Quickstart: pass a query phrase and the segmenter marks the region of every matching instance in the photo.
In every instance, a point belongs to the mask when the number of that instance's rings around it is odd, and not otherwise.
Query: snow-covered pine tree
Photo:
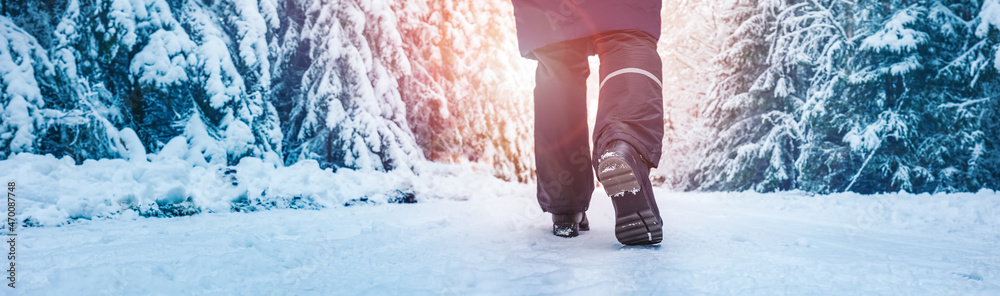
[[[769,191],[793,188],[795,176],[791,168],[795,158],[799,133],[794,117],[789,114],[795,106],[795,78],[786,74],[790,72],[780,57],[771,55],[780,39],[779,22],[788,6],[782,1],[775,0],[747,1],[736,1],[730,15],[726,16],[727,21],[737,25],[725,42],[725,48],[717,59],[721,71],[702,114],[704,120],[717,131],[704,148],[706,154],[694,176],[693,184],[702,189],[713,190],[747,190]]]
[[[274,163],[280,163],[281,137],[277,112],[266,98],[270,97],[271,77],[268,35],[277,23],[265,19],[256,1],[233,0],[212,2],[212,6],[191,1],[186,2],[181,9],[183,23],[197,47],[197,63],[191,65],[189,70],[193,75],[192,81],[197,87],[197,92],[193,93],[195,112],[190,116],[201,116],[199,120],[209,129],[207,133],[225,154],[223,160],[229,164],[234,164],[244,157],[259,157]],[[185,132],[186,141],[193,147],[194,136]],[[186,122],[190,125],[199,125],[189,117]],[[268,16],[272,21],[276,16]]]
[[[923,51],[929,39],[923,18],[927,10],[918,4],[905,6],[899,1],[884,1],[873,7],[868,8],[867,25],[856,35],[860,42],[857,51],[851,61],[851,73],[842,100],[838,100],[828,106],[837,115],[830,120],[847,132],[842,140],[851,147],[850,160],[845,166],[854,173],[844,190],[869,193],[882,191],[913,190],[914,179],[926,178],[926,171],[913,161],[914,136],[918,134],[919,107],[927,103],[928,96],[919,89],[928,76]]]
[[[996,185],[997,160],[995,151],[996,127],[997,67],[993,67],[998,47],[996,40],[996,1],[936,1],[918,2],[886,0],[857,2],[837,1],[802,1],[785,4],[774,16],[774,29],[759,50],[729,51],[745,55],[757,53],[767,58],[762,62],[719,63],[732,71],[720,74],[705,117],[720,131],[714,146],[710,146],[700,176],[708,177],[700,188],[772,190],[784,172],[795,178],[791,187],[817,192],[850,191],[865,192],[906,191],[972,191]],[[789,170],[785,159],[764,164],[765,156],[778,154],[795,158],[793,168]],[[787,118],[780,125],[764,119],[758,125],[740,124],[755,117]],[[737,14],[767,5],[746,5],[733,8]],[[733,59],[724,52],[719,60]],[[731,83],[741,78],[752,83]],[[784,150],[762,148],[784,146]]]
[[[6,14],[17,13],[15,21],[30,25],[29,36],[41,36],[41,57],[52,59],[48,70],[34,74],[42,99],[33,110],[30,151],[71,156],[78,161],[93,158],[143,156],[147,151],[184,158],[197,163],[233,163],[245,155],[294,162],[304,157],[321,159],[325,166],[382,169],[408,167],[409,159],[421,158],[405,116],[428,113],[432,109],[415,106],[406,114],[396,83],[405,83],[412,73],[399,30],[407,26],[435,23],[428,32],[447,29],[445,64],[440,64],[441,55],[427,56],[420,69],[436,68],[436,75],[447,74],[447,87],[432,90],[435,95],[462,98],[449,100],[459,116],[453,116],[455,152],[463,158],[494,165],[502,178],[523,180],[531,179],[531,148],[528,127],[528,97],[522,93],[530,83],[529,70],[516,55],[511,35],[493,33],[513,31],[509,4],[452,3],[446,0],[434,5],[458,12],[449,24],[438,19],[404,18],[405,13],[394,15],[394,9],[414,3],[401,1],[261,1],[71,0],[53,3],[46,0],[30,0],[4,5],[1,10]],[[315,142],[304,153],[300,146],[307,140]],[[423,16],[442,13],[425,9],[418,12]],[[341,104],[342,112],[331,112],[332,103]],[[321,19],[333,29],[316,25],[316,20]],[[424,39],[406,39],[422,47]],[[483,58],[511,55],[512,59]]]
[[[875,2],[858,2],[851,24],[857,35],[853,38],[856,50],[847,51],[845,75],[825,80],[835,87],[837,95],[823,102],[821,112],[806,123],[808,132],[828,138],[826,152],[808,154],[808,148],[803,149],[803,177],[816,177],[814,182],[802,182],[803,189],[822,192],[848,190],[860,192],[910,191],[919,192],[954,191],[973,191],[995,182],[996,163],[981,167],[982,159],[989,163],[990,146],[983,127],[993,125],[989,98],[996,93],[995,79],[979,80],[981,75],[996,75],[992,70],[981,66],[992,50],[983,50],[984,41],[973,34],[979,4],[967,1],[935,1],[912,3],[904,1],[879,1]],[[829,168],[828,172],[809,173],[808,168]],[[813,138],[805,146],[814,145],[819,138]]]
[[[54,67],[48,58],[45,51],[34,37],[15,24],[11,19],[5,16],[0,16],[0,91],[0,120],[0,157],[5,158],[13,154],[23,152],[30,153],[35,151],[36,132],[40,132],[44,123],[42,112],[45,102],[40,89],[38,80],[44,79],[46,72],[52,72]]]
[[[510,3],[440,0],[426,2],[400,1],[394,3],[406,53],[411,62],[411,70],[399,79],[403,99],[407,106],[407,118],[413,128],[415,137],[428,159],[449,162],[480,162],[492,165],[496,176],[508,180],[528,181],[533,179],[533,153],[531,132],[531,62],[518,56],[514,34],[501,34],[497,32],[514,32],[514,27]]]
[[[29,142],[10,142],[0,146],[6,152],[30,152],[42,154],[50,153],[60,157],[69,156],[78,161],[106,157],[120,157],[127,154],[115,127],[99,115],[95,116],[94,109],[107,111],[103,104],[94,108],[82,108],[81,94],[88,94],[94,97],[95,92],[79,90],[74,76],[76,72],[75,56],[70,50],[55,50],[50,59],[46,46],[65,49],[67,37],[74,31],[67,24],[67,18],[78,14],[78,2],[72,0],[64,5],[44,5],[37,1],[25,1],[8,4],[3,12],[9,15],[14,23],[30,26],[32,35],[40,36],[42,41],[23,43],[25,36],[7,36],[7,41],[12,43],[9,48],[15,51],[23,51],[29,43],[33,53],[30,57],[17,52],[12,52],[13,56],[22,63],[34,64],[33,79],[21,81],[26,88],[9,88],[2,95],[7,97],[18,96],[32,98],[28,114],[9,108],[2,113],[6,116],[30,114],[34,121],[33,130],[21,129],[21,139],[32,138]],[[7,23],[6,34],[18,33],[17,24]],[[31,89],[41,97],[23,96],[26,89]],[[9,77],[8,84],[28,78]],[[8,125],[24,121],[11,119],[3,124]],[[12,70],[24,70],[23,67],[3,67]]]
[[[850,150],[842,142],[843,134],[832,119],[839,116],[829,108],[846,99],[843,95],[852,60],[857,48],[855,43],[860,14],[865,12],[856,3],[845,1],[804,1],[797,5],[786,23],[790,25],[782,30],[788,32],[784,38],[790,40],[786,56],[795,57],[797,76],[801,77],[803,101],[796,108],[795,115],[802,137],[795,165],[797,188],[813,192],[831,192],[844,187],[850,177],[843,164]]]
[[[970,191],[985,188],[995,189],[1000,188],[1000,0],[984,0],[977,16],[978,23],[974,31],[976,39],[986,42],[981,49],[975,49],[980,51],[986,66],[979,65],[978,76],[980,80],[977,89],[977,95],[962,103],[981,103],[972,109],[972,114],[979,113],[975,128],[971,129],[971,134],[981,137],[981,143],[977,143],[967,146],[970,157],[966,163],[970,166],[966,169],[968,181],[966,189],[958,186],[957,190],[965,190]]]
[[[290,19],[283,22],[290,24],[301,24],[300,31],[289,27],[279,35],[281,45],[279,62],[291,64],[282,68],[292,71],[280,87],[278,100],[292,100],[291,104],[281,103],[287,121],[282,125],[285,132],[285,163],[292,163],[302,159],[317,159],[323,167],[377,170],[410,169],[414,160],[423,158],[406,121],[405,106],[401,100],[396,81],[397,74],[408,70],[393,12],[385,1],[290,1],[280,12]]]
[[[824,112],[824,103],[836,93],[845,58],[845,53],[851,49],[848,30],[852,20],[838,17],[851,9],[851,2],[814,0],[774,4],[780,10],[775,19],[775,32],[767,38],[771,46],[767,55],[767,69],[751,84],[750,91],[760,100],[754,109],[757,123],[749,122],[760,136],[737,148],[737,161],[756,164],[741,168],[757,175],[750,188],[759,191],[785,190],[807,186],[818,171],[825,176],[828,171],[818,167],[807,158],[817,152],[826,153],[828,148],[823,129],[816,129],[808,124],[810,119]]]
[[[1000,56],[1000,37],[1000,1],[941,1],[930,3],[927,16],[930,51],[926,62],[933,69],[922,93],[926,93],[929,99],[919,106],[922,116],[920,135],[915,138],[917,162],[927,171],[928,176],[920,183],[914,185],[913,191],[975,191],[981,188],[1000,188],[1000,163],[997,150],[1000,134],[997,130],[1000,90],[997,74],[1000,67],[996,62]]]
[[[698,120],[699,104],[706,99],[712,86],[713,58],[720,53],[725,36],[721,29],[722,23],[716,13],[730,1],[700,1],[672,0],[663,2],[663,9],[661,13],[662,25],[658,47],[663,65],[663,86],[665,121],[665,133],[663,141],[663,150],[659,167],[650,173],[655,185],[662,183],[668,187],[679,189],[691,187],[689,176],[699,162],[698,158],[691,157],[710,129],[703,122]]]
[[[216,2],[225,17],[235,13],[235,18],[223,17],[203,8],[204,4],[196,1],[170,2],[159,0],[69,0],[64,5],[53,32],[40,32],[50,40],[53,71],[47,71],[43,78],[58,86],[42,94],[49,102],[44,111],[44,131],[38,133],[37,152],[71,156],[77,160],[110,157],[144,157],[145,151],[158,151],[178,135],[188,152],[184,158],[201,157],[202,161],[232,163],[244,156],[268,158],[276,162],[281,138],[276,114],[264,99],[270,82],[255,73],[268,72],[267,44],[262,42],[266,32],[259,30],[265,19],[246,16],[257,8],[257,2],[226,5],[227,1]],[[208,138],[200,142],[219,149],[204,149],[192,143],[192,135],[181,136],[191,128],[184,126],[194,116],[199,116]],[[219,26],[220,19],[248,19],[232,27],[252,29],[233,29],[239,48],[228,49],[225,40],[231,39]],[[233,56],[238,57],[245,69],[241,72],[233,66]],[[24,1],[23,5],[43,7],[41,1]],[[255,78],[248,81],[241,79],[245,74]]]
[[[916,52],[902,51],[903,56],[877,50],[877,40],[870,36],[884,25],[893,26],[873,17],[880,10],[891,11],[891,7],[876,3],[864,3],[859,7],[857,3],[840,1],[802,1],[792,3],[774,2],[752,6],[757,9],[771,7],[773,29],[770,33],[760,35],[765,42],[759,49],[764,58],[759,71],[746,77],[752,79],[743,93],[727,96],[720,92],[713,93],[715,100],[725,100],[725,104],[710,104],[706,111],[730,116],[707,116],[720,132],[704,163],[716,162],[699,173],[715,180],[700,186],[704,189],[751,189],[762,191],[797,188],[820,192],[838,191],[849,187],[864,163],[851,158],[852,153],[869,146],[857,144],[858,139],[867,139],[848,132],[859,122],[869,122],[880,127],[898,127],[900,119],[884,113],[876,97],[886,91],[872,85],[851,84],[869,73],[881,73],[872,80],[888,81],[896,75],[902,76],[901,63],[914,60]],[[723,73],[716,87],[721,90],[741,72]],[[722,66],[746,69],[747,62]],[[848,149],[845,143],[845,131],[847,142],[855,144],[855,150]],[[899,184],[904,184],[905,175],[897,174]],[[902,94],[890,91],[889,96],[894,99]],[[910,163],[902,159],[895,159],[896,163]],[[725,53],[719,59],[725,61],[727,57]],[[741,55],[754,51],[742,50]],[[908,166],[898,172],[908,172]],[[886,166],[877,161],[884,171]],[[880,68],[880,62],[888,63]]]
[[[435,161],[454,162],[462,153],[462,141],[455,122],[452,118],[462,113],[457,109],[454,115],[451,109],[450,99],[453,89],[453,82],[444,75],[444,71],[452,71],[443,65],[442,51],[447,50],[440,44],[446,41],[442,35],[448,31],[441,27],[443,11],[440,9],[441,1],[396,1],[393,8],[396,13],[404,48],[411,65],[411,71],[400,77],[399,82],[402,98],[408,107],[407,119],[410,123],[417,143],[422,147],[426,158]]]

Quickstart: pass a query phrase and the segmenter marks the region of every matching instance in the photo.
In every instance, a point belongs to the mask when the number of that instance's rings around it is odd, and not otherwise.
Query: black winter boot
[[[623,141],[615,141],[610,144],[608,148],[603,151],[598,161],[597,175],[608,195],[612,200],[616,214],[615,234],[620,243],[627,245],[641,245],[656,244],[662,242],[662,221],[653,194],[651,184],[648,177],[649,169],[632,146]]]
[[[589,221],[586,220],[585,212],[578,212],[580,213],[568,214],[552,214],[553,228],[553,234],[562,237],[574,237],[578,236],[580,230],[589,230]]]

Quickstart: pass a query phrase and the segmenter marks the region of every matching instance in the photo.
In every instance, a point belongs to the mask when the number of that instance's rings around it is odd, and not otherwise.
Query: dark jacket
[[[661,0],[512,0],[521,55],[533,59],[532,50],[554,43],[581,38],[610,31],[636,29],[646,32],[658,39],[660,32],[660,20]]]

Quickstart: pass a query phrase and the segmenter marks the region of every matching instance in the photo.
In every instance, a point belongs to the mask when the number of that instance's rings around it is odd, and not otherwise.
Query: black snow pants
[[[534,92],[535,130],[534,136],[537,179],[537,199],[543,211],[555,214],[569,214],[588,210],[595,184],[594,172],[599,155],[612,141],[621,140],[630,143],[651,168],[659,163],[661,153],[664,122],[662,98],[662,63],[656,49],[656,38],[638,29],[603,33],[588,37],[552,44],[532,51],[538,62]],[[593,138],[593,153],[588,140],[588,116],[586,100],[586,80],[589,75],[588,56],[595,52],[600,60],[599,76],[600,86],[598,109]]]

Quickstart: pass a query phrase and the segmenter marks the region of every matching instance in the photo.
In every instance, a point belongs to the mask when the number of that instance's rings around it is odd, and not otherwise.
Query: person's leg
[[[570,215],[583,212],[588,209],[594,186],[589,144],[586,99],[586,79],[589,74],[587,55],[588,40],[580,39],[554,44],[538,49],[533,52],[538,61],[534,93],[535,129],[534,133],[537,182],[537,199],[543,211],[558,215]]]
[[[641,31],[619,31],[594,36],[594,44],[601,60],[599,106],[595,128],[593,162],[599,178],[605,190],[611,198],[616,212],[616,236],[621,243],[629,245],[659,243],[662,239],[662,223],[649,178],[649,169],[658,163],[661,151],[663,132],[662,86],[661,62],[656,49],[656,39]]]
[[[656,49],[656,39],[641,31],[629,30],[601,34],[593,38],[597,53],[600,58],[600,88],[598,109],[594,132],[594,151],[593,160],[597,160],[601,151],[608,147],[612,142],[620,140],[630,143],[640,154],[650,167],[656,167],[661,155],[664,127],[662,83],[662,63]]]

